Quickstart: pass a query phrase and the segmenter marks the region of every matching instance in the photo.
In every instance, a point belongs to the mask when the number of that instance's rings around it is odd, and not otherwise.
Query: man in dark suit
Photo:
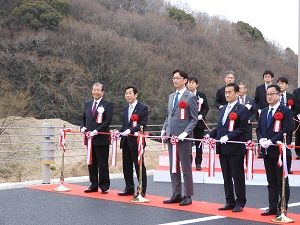
[[[238,102],[239,90],[239,85],[232,83],[227,85],[225,91],[225,96],[228,104],[220,110],[220,114],[217,125],[217,128],[210,132],[207,136],[219,140],[216,145],[216,151],[219,156],[224,182],[224,187],[226,200],[226,204],[218,210],[232,210],[232,212],[241,212],[246,204],[246,190],[245,185],[244,162],[244,156],[246,153],[245,144],[237,143],[231,143],[226,141],[233,141],[244,142],[244,134],[247,130],[249,115],[248,108]]]
[[[188,80],[188,90],[192,93],[197,97],[198,113],[198,121],[196,127],[195,127],[193,132],[195,140],[196,139],[202,139],[204,135],[204,130],[206,126],[205,125],[203,121],[205,121],[205,117],[209,110],[209,108],[207,98],[205,93],[198,91],[197,92],[198,83],[198,79],[195,77],[189,77]],[[202,142],[200,141],[195,141],[196,151],[196,155],[195,160],[196,170],[202,170],[201,164],[202,162],[202,157],[203,149]]]
[[[248,124],[246,133],[244,135],[245,141],[252,140],[252,123],[255,120],[257,111],[256,106],[256,105],[253,98],[249,97],[247,94],[247,86],[242,82],[240,82],[239,85],[239,103],[246,106],[248,108],[249,114]]]
[[[263,78],[264,82],[263,84],[256,87],[255,95],[254,99],[257,106],[257,119],[262,109],[268,106],[267,100],[266,97],[266,91],[268,86],[272,84],[272,81],[274,77],[274,73],[270,70],[265,70],[263,74]],[[263,158],[262,154],[260,152],[258,155],[258,158]]]
[[[222,87],[218,89],[216,94],[215,105],[219,110],[225,105],[227,105],[227,102],[225,96],[225,89],[226,85],[230,83],[234,83],[235,79],[234,72],[232,71],[227,71],[224,76],[225,86]]]
[[[280,88],[281,97],[280,98],[280,103],[286,106],[292,110],[293,112],[293,116],[297,119],[298,109],[299,111],[295,96],[294,95],[287,92],[288,86],[288,79],[285,77],[279,77],[277,80],[277,84]],[[287,149],[290,153],[288,157],[287,158],[287,166],[289,174],[293,174],[292,170],[291,172],[292,155],[291,150],[292,149],[288,148]],[[288,134],[287,135],[287,144],[291,144],[292,143],[292,139],[293,131],[292,131]]]
[[[256,128],[257,137],[261,146],[263,157],[264,155],[264,162],[268,184],[268,190],[269,208],[265,212],[261,213],[262,216],[271,215],[275,215],[279,216],[280,212],[282,192],[282,178],[283,168],[278,166],[279,148],[276,144],[277,140],[283,142],[283,133],[289,134],[291,132],[293,125],[293,112],[289,108],[282,104],[280,104],[280,87],[277,85],[269,85],[266,94],[269,107],[264,108],[261,112],[258,122],[257,129]],[[287,207],[290,195],[288,176],[286,179],[285,194],[286,205]],[[276,113],[277,120],[275,120],[274,116]]]
[[[299,107],[300,107],[300,87],[296,89],[293,92],[293,93],[295,97],[295,104],[296,102]],[[295,134],[295,146],[296,146],[300,147],[300,128],[298,128]],[[295,148],[296,155],[296,159],[299,160],[300,160],[300,148]],[[300,120],[300,112],[298,112],[296,119],[299,120]],[[295,122],[295,128],[297,128],[299,126],[299,122]]]
[[[125,90],[125,98],[128,104],[124,109],[123,114],[123,124],[119,131],[121,136],[120,148],[122,149],[123,171],[125,182],[125,188],[123,192],[118,193],[119,197],[120,196],[134,195],[135,187],[134,189],[133,168],[133,163],[134,165],[138,180],[139,180],[140,176],[140,166],[138,163],[138,147],[137,136],[133,135],[137,132],[140,131],[140,127],[143,126],[143,130],[145,130],[148,122],[148,107],[142,103],[137,100],[138,95],[138,91],[136,87],[132,86],[128,86]],[[142,162],[142,189],[141,194],[143,198],[146,194],[147,184],[147,179],[146,168],[143,159]]]
[[[192,133],[198,121],[197,99],[191,92],[186,89],[186,84],[188,81],[188,74],[181,70],[175,70],[173,73],[173,84],[176,89],[175,93],[169,95],[168,110],[167,117],[163,125],[161,136],[166,135],[167,139],[168,147],[170,170],[170,174],[173,194],[171,198],[162,202],[165,204],[179,203],[180,206],[184,206],[192,204],[191,196],[194,194],[193,185],[193,180],[191,163],[192,145],[192,141],[184,140],[187,137],[192,139]],[[181,164],[184,182],[184,197],[182,197],[182,184],[181,179],[180,164]],[[174,143],[174,149],[169,136],[174,136],[178,138],[179,141]]]
[[[102,194],[107,194],[110,186],[109,169],[108,161],[109,153],[109,147],[110,143],[109,138],[109,127],[112,121],[113,113],[113,104],[105,99],[103,97],[104,93],[104,89],[103,85],[99,83],[95,83],[93,86],[92,93],[94,99],[86,102],[85,103],[84,111],[80,128],[82,132],[90,132],[90,135],[93,136],[92,141],[92,164],[88,165],[89,175],[90,180],[91,184],[89,188],[83,192],[85,193],[96,192],[98,191],[98,186],[102,190]],[[98,132],[107,132],[108,134],[98,134]],[[87,140],[84,142],[87,143]]]

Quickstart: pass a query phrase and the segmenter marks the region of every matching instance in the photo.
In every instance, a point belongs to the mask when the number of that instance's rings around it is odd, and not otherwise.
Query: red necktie
[[[97,102],[94,102],[94,105],[92,109],[92,117],[94,117],[96,110],[97,106]]]

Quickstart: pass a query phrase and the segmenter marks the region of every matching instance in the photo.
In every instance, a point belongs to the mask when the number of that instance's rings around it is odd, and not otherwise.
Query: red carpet
[[[275,224],[271,220],[275,216],[261,216],[260,214],[262,211],[258,209],[245,207],[243,211],[238,213],[234,213],[230,211],[219,211],[218,207],[222,206],[222,204],[211,203],[207,202],[195,201],[193,199],[193,204],[188,206],[179,206],[179,204],[173,204],[167,205],[162,203],[164,199],[168,199],[168,197],[164,197],[151,195],[146,194],[146,198],[151,201],[148,203],[131,203],[130,200],[134,196],[126,196],[122,197],[117,195],[118,191],[114,190],[109,190],[109,194],[101,194],[101,192],[87,193],[82,192],[88,187],[78,185],[70,184],[63,184],[72,190],[68,192],[54,192],[52,188],[56,188],[60,185],[56,184],[49,185],[35,186],[27,187],[32,189],[51,192],[59,194],[65,194],[78,196],[112,201],[149,206],[170,209],[211,215],[225,216],[229,218],[234,218],[244,220],[260,222]],[[296,214],[288,213],[287,216],[292,219],[296,222],[300,221],[300,214]]]

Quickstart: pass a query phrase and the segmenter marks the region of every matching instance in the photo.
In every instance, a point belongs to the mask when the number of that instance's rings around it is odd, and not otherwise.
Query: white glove
[[[297,115],[298,120],[300,120],[300,114]]]
[[[258,109],[258,113],[260,116],[261,112],[261,109]]]
[[[164,130],[162,130],[160,136],[165,136],[166,131]]]
[[[178,140],[179,140],[183,141],[188,134],[189,133],[183,132],[178,136]]]
[[[220,105],[219,108],[220,109],[224,106],[222,105]]]
[[[266,139],[268,138],[261,138],[259,141],[260,145],[262,145],[264,141],[268,140]]]
[[[244,105],[248,108],[249,111],[251,109],[252,105],[248,104]]]
[[[121,133],[121,135],[125,136],[129,136],[127,135],[131,133],[130,129],[128,129],[126,130],[125,131]]]
[[[95,131],[90,132],[90,134],[92,137],[96,135],[98,135],[98,131],[97,130],[93,130]]]
[[[201,114],[199,115],[198,116],[198,120],[202,120],[203,116]]]
[[[86,127],[82,127],[80,131],[83,132],[84,132],[88,129]]]
[[[208,134],[205,135],[206,138],[210,138],[210,135]]]
[[[224,136],[220,138],[220,143],[222,144],[226,144],[226,143],[228,140],[229,139],[227,135]]]
[[[269,138],[268,140],[264,141],[261,146],[266,149],[271,145],[273,144]]]

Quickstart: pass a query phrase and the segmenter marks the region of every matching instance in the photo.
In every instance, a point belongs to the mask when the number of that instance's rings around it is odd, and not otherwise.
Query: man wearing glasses
[[[283,166],[279,167],[278,164],[279,154],[279,148],[276,144],[277,140],[283,142],[283,133],[289,134],[293,127],[293,112],[289,108],[282,104],[280,104],[280,87],[277,85],[269,85],[266,92],[266,96],[269,106],[263,109],[258,120],[257,130],[256,128],[257,137],[261,146],[262,154],[264,158],[264,162],[268,184],[268,190],[269,206],[267,210],[261,214],[262,216],[273,215],[280,216],[281,199],[282,191],[282,180]],[[285,190],[286,206],[289,199],[290,193],[288,177],[287,177]]]

